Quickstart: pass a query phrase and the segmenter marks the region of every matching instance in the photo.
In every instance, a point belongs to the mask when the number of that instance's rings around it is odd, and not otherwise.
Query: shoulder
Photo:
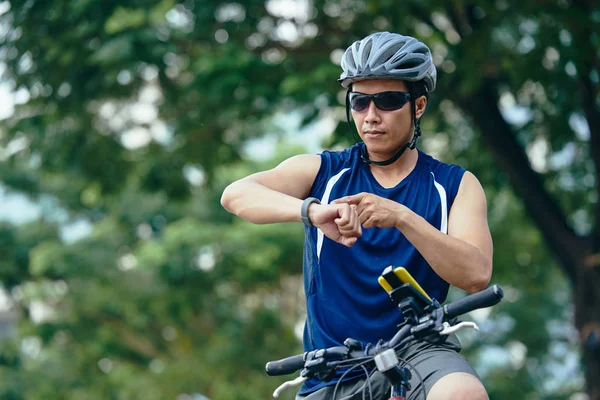
[[[360,144],[357,144],[352,147],[340,150],[325,150],[319,154],[323,158],[330,160],[333,162],[344,163],[348,163],[360,160],[361,154],[360,148]]]
[[[286,159],[280,163],[277,167],[278,168],[296,167],[300,168],[310,166],[314,166],[318,167],[321,162],[321,158],[317,155],[311,154],[301,154],[299,155],[295,155]]]
[[[321,164],[311,189],[311,195],[318,197],[325,191],[328,184],[334,179],[336,179],[349,170],[352,170],[360,162],[361,158],[360,144],[358,144],[349,148],[337,151],[333,150],[325,150],[319,154],[321,162]]]
[[[485,193],[483,187],[477,177],[473,173],[469,171],[465,171],[459,189],[458,196],[463,197],[466,195],[471,196],[477,197],[485,200]]]
[[[425,168],[436,176],[441,175],[440,178],[443,176],[454,175],[459,175],[462,177],[466,170],[462,167],[456,164],[447,163],[443,162],[424,152],[419,150],[419,157],[422,161]]]
[[[466,171],[463,167],[455,164],[451,164],[440,161],[429,155],[421,151],[419,152],[419,161],[423,166],[422,168],[432,177],[437,186],[440,185],[446,192],[448,204],[451,206],[458,193],[464,176]]]
[[[322,165],[321,159],[318,155],[310,154],[302,154],[300,155],[296,155],[284,160],[273,169],[263,172],[277,175],[278,178],[286,178],[298,176],[298,177],[303,176],[310,177],[313,181]]]
[[[361,160],[361,156],[360,145],[358,144],[348,148],[336,151],[334,150],[326,150],[320,153],[321,163],[320,174],[330,175],[338,173],[339,171],[347,168],[351,168]]]

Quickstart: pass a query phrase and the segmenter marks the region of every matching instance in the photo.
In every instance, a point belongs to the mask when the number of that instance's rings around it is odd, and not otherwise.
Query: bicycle
[[[274,391],[273,397],[277,398],[285,390],[291,387],[300,385],[314,376],[325,382],[330,381],[338,370],[348,368],[339,379],[334,391],[334,399],[339,384],[347,373],[359,367],[365,371],[367,378],[363,391],[370,387],[370,375],[377,369],[385,376],[391,387],[389,400],[406,400],[407,393],[410,389],[409,379],[411,378],[410,363],[399,358],[396,352],[412,340],[424,340],[431,343],[440,343],[446,340],[446,336],[467,328],[478,330],[478,326],[473,322],[458,321],[457,317],[470,311],[495,305],[503,298],[503,291],[499,285],[494,285],[480,292],[469,295],[449,304],[442,305],[436,300],[429,297],[404,268],[387,267],[377,281],[388,293],[403,314],[404,320],[398,327],[397,333],[388,342],[380,340],[375,346],[368,344],[364,346],[360,341],[350,338],[346,339],[343,346],[337,346],[325,349],[319,349],[266,363],[266,373],[271,376],[287,375],[301,370],[300,376],[293,380],[285,382]],[[417,372],[417,377],[424,389],[423,380]],[[423,388],[423,399],[427,398]],[[372,390],[368,391],[372,400]]]

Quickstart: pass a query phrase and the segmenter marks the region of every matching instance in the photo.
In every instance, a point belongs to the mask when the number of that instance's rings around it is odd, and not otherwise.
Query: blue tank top
[[[378,228],[363,229],[363,233],[354,246],[349,248],[335,242],[324,236],[318,229],[306,227],[303,265],[304,283],[307,305],[307,318],[304,331],[304,351],[342,345],[345,339],[351,337],[362,342],[375,344],[379,339],[388,340],[396,333],[396,327],[404,319],[395,305],[378,283],[377,279],[388,265],[405,267],[426,292],[441,303],[446,299],[449,284],[439,277],[422,256],[397,228],[384,229]],[[409,175],[393,188],[384,188],[374,178],[367,164],[361,160],[360,143],[342,151],[324,151],[321,155],[321,166],[308,196],[319,198],[322,204],[327,204],[338,198],[363,192],[369,192],[405,205],[442,232],[447,233],[448,214],[456,195],[465,170],[459,166],[445,164],[420,151],[416,165]],[[337,379],[326,383],[314,379],[306,382],[299,393],[304,394],[335,383]]]

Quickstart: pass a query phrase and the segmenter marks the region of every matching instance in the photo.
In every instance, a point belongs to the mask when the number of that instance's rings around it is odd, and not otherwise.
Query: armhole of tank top
[[[309,197],[315,197],[320,199],[324,191],[327,180],[328,171],[331,169],[331,154],[326,154],[325,150],[324,152],[317,154],[320,156],[321,162],[319,169],[311,187],[309,193]]]

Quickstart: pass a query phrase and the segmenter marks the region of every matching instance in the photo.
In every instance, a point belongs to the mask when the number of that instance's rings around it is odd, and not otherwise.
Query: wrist
[[[309,197],[303,201],[301,208],[301,220],[304,224],[306,226],[310,227],[314,227],[313,220],[310,216],[315,214],[314,213],[310,214],[310,209],[314,209],[315,204],[319,205],[320,201],[313,197]]]
[[[405,227],[412,212],[409,208],[401,204],[400,205],[398,212],[397,211],[396,216],[395,227],[400,230],[401,230]]]
[[[316,226],[316,214],[318,213],[318,209],[324,207],[319,203],[314,202],[309,205],[308,208],[307,214],[310,221],[313,226]]]

